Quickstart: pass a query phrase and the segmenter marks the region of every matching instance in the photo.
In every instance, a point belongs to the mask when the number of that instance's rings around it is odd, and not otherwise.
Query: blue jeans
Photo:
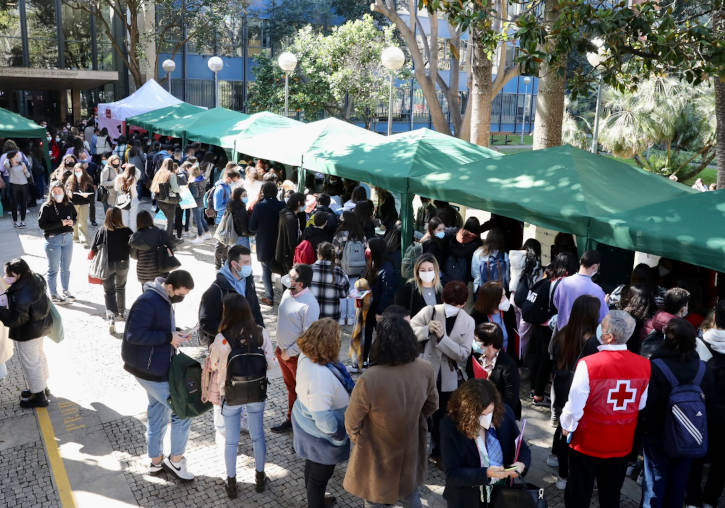
[[[245,407],[247,412],[250,436],[252,441],[256,472],[264,471],[266,459],[266,446],[263,425],[263,416],[265,405],[265,401],[233,406],[222,404],[222,415],[224,419],[225,439],[225,453],[224,453],[227,477],[236,477],[236,463],[241,423],[241,414]]]
[[[147,411],[147,438],[148,454],[150,458],[155,458],[163,455],[163,440],[171,417],[171,456],[180,456],[184,454],[189,434],[191,419],[181,419],[173,413],[168,402],[170,394],[168,381],[157,382],[136,378],[136,379],[147,392],[149,403]]]
[[[47,281],[51,295],[58,294],[56,281],[58,272],[60,271],[62,289],[69,290],[70,271],[73,249],[73,237],[72,233],[68,232],[46,238],[45,243],[45,250],[48,261],[48,266]]]
[[[193,215],[193,219],[195,224],[197,228],[198,236],[202,236],[204,233],[209,231],[209,227],[206,221],[206,218],[204,214],[204,208],[200,206],[191,209]]]
[[[241,245],[250,248],[250,240],[248,236],[239,236],[236,245]]]
[[[648,508],[675,507],[679,508],[683,506],[687,488],[687,483],[692,459],[672,459],[664,453],[665,444],[662,442],[662,438],[654,439],[645,436],[643,441],[644,461],[644,477],[642,485],[642,508]]]
[[[271,269],[267,263],[262,262],[262,279],[264,287],[264,291],[265,297],[272,301],[274,300],[274,287],[272,281],[272,273]]]

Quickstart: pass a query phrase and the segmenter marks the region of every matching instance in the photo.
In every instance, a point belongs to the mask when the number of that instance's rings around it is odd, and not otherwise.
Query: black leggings
[[[537,325],[532,328],[527,356],[527,360],[530,370],[530,379],[531,389],[537,397],[544,397],[546,386],[550,378],[553,364],[548,352],[548,348],[551,337],[551,330],[547,327]]]
[[[18,217],[17,210],[20,209],[20,221],[25,222],[28,199],[28,184],[10,184],[11,186],[12,200],[11,207],[13,222],[17,222]]]
[[[334,471],[335,465],[329,465],[317,463],[310,460],[305,460],[304,477],[307,496],[307,504],[308,508],[325,508],[325,504],[324,500],[327,484]]]

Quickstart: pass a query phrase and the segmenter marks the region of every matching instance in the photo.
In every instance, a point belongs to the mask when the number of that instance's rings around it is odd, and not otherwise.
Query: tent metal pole
[[[298,168],[298,176],[297,191],[304,194],[305,188],[306,171],[303,166],[304,162],[304,156],[301,156],[300,165]]]
[[[411,243],[413,238],[414,218],[412,202],[413,198],[413,194],[406,192],[402,192],[400,195],[401,238],[401,257],[405,254],[406,250]]]

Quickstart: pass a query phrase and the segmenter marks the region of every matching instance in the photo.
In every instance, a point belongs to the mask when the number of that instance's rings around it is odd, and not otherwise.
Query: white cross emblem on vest
[[[607,403],[613,404],[613,411],[621,411],[626,410],[628,404],[635,401],[637,390],[630,387],[630,380],[618,380],[616,386],[608,391]]]

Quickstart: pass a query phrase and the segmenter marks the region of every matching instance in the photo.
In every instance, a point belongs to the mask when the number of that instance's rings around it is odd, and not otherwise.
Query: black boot
[[[236,477],[228,477],[226,482],[225,489],[227,494],[230,499],[236,499],[238,495],[237,488]]]
[[[256,482],[255,489],[257,493],[262,493],[265,489],[267,478],[264,472],[265,471],[256,471],[255,482]]]
[[[40,392],[31,394],[29,398],[21,399],[20,403],[20,407],[25,408],[48,407],[49,402],[44,392]]]
[[[275,433],[287,433],[292,431],[292,425],[291,421],[288,419],[283,422],[282,423],[277,425],[270,428],[271,431]]]
[[[32,394],[30,390],[23,390],[21,393],[21,399],[25,399],[29,398]],[[46,387],[44,391],[46,397],[50,397],[51,395],[50,389]]]

